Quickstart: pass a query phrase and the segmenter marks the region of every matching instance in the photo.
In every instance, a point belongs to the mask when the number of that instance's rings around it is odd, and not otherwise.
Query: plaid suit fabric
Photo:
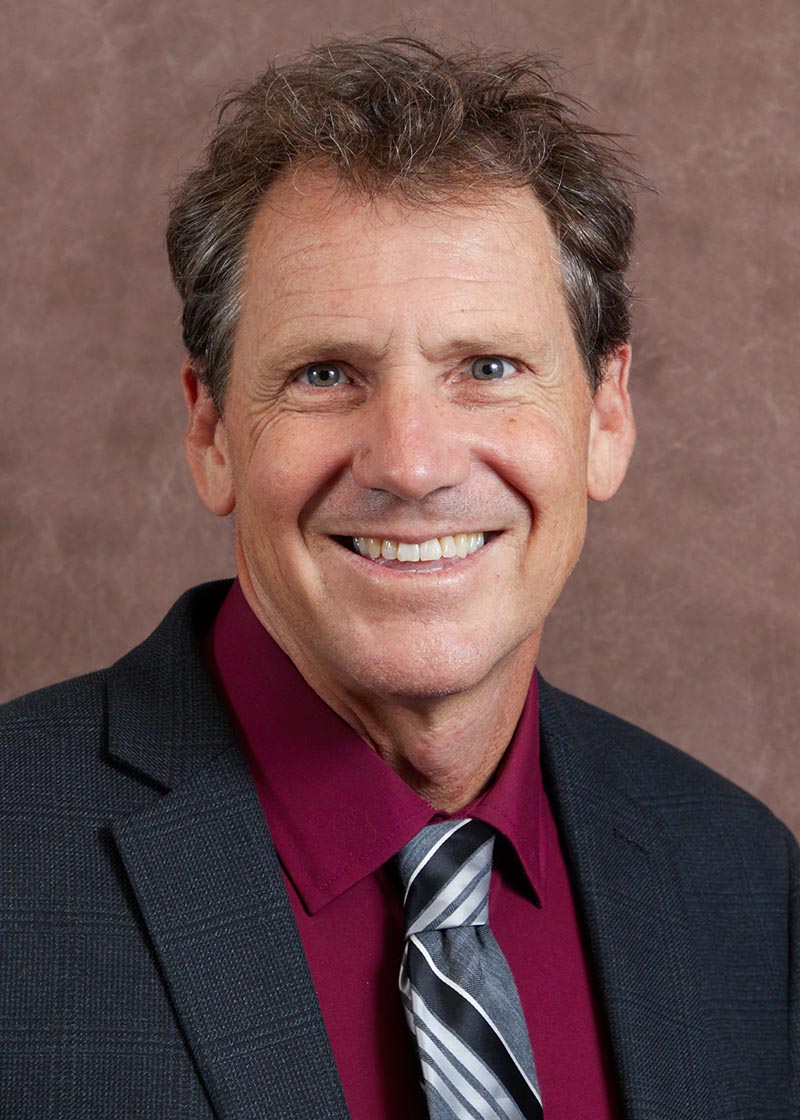
[[[151,638],[112,668],[23,697],[0,709],[0,1113],[16,1120],[129,1120],[133,1116],[230,1120],[346,1120],[347,1111],[270,838],[231,728],[202,663],[198,644],[228,588],[224,585],[197,589],[183,597]],[[706,768],[641,731],[540,683],[544,775],[575,886],[627,1118],[647,1120],[796,1120],[800,1113],[800,933],[797,844],[763,806]]]

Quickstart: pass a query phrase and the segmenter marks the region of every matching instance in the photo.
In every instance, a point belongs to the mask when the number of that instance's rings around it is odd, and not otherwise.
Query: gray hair
[[[584,106],[554,89],[551,63],[539,57],[470,53],[446,55],[421,40],[393,37],[367,41],[339,40],[313,48],[287,65],[271,66],[260,78],[224,101],[203,163],[185,177],[173,197],[166,239],[172,275],[183,302],[183,338],[192,366],[221,411],[240,306],[246,238],[263,197],[282,172],[307,162],[327,162],[349,189],[370,196],[391,192],[419,205],[437,203],[468,189],[530,186],[544,209],[559,246],[564,290],[574,332],[593,389],[602,380],[604,360],[629,338],[631,291],[624,278],[632,246],[634,214],[629,195],[635,176],[625,166],[616,137],[581,122],[575,110]]]

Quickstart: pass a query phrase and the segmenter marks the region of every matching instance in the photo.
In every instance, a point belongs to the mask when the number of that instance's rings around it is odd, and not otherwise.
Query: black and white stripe
[[[508,966],[488,927],[488,894],[494,836],[492,830],[481,822],[468,820],[428,826],[398,854],[398,864],[405,887],[406,942],[400,976],[400,988],[408,1022],[417,1043],[431,1120],[542,1120],[542,1110],[533,1059],[517,992]]]
[[[491,870],[493,835],[477,834],[468,827],[479,822],[460,821],[447,826],[448,830],[422,858],[411,873],[407,883],[404,901],[407,937],[426,929],[440,929],[462,925],[485,924],[488,919],[488,887]]]

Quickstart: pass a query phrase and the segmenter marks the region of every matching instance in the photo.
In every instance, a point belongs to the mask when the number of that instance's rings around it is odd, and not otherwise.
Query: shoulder
[[[22,734],[35,736],[45,727],[50,733],[55,725],[62,727],[65,733],[101,716],[108,681],[114,687],[121,681],[133,689],[140,683],[151,687],[173,666],[198,659],[200,644],[231,584],[229,580],[202,585],[189,589],[174,603],[164,618],[147,638],[108,668],[78,676],[37,690],[0,704],[0,736]]]
[[[102,725],[105,707],[105,672],[98,671],[40,689],[0,705],[0,748],[3,752],[3,767],[8,766],[13,749],[32,748],[62,752],[73,742],[85,742],[87,736],[96,735]]]
[[[569,743],[569,750],[579,752],[587,773],[598,781],[603,781],[658,818],[672,836],[691,846],[702,845],[745,854],[755,862],[773,868],[798,859],[797,842],[787,828],[760,800],[705,764],[637,726],[540,680],[540,706],[544,736],[560,736]]]
[[[62,803],[79,794],[93,802],[101,801],[103,785],[112,781],[108,745],[144,737],[157,743],[167,732],[171,720],[182,725],[178,731],[190,738],[198,721],[220,722],[215,694],[208,681],[199,645],[230,585],[227,581],[194,588],[182,595],[150,636],[111,667],[48,686],[0,705],[0,766],[3,770],[4,802],[22,797],[37,799],[44,790],[48,804]]]

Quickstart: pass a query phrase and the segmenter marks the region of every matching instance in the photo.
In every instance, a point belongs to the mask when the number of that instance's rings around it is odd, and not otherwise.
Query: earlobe
[[[631,357],[631,347],[627,342],[606,359],[603,379],[595,391],[591,413],[587,473],[587,491],[589,499],[600,502],[608,500],[615,494],[624,479],[634,446],[636,433],[628,386]]]
[[[225,516],[234,510],[235,498],[224,423],[217,408],[187,359],[184,363],[181,374],[184,397],[188,413],[188,423],[184,439],[184,454],[199,496],[207,508],[218,516]]]

